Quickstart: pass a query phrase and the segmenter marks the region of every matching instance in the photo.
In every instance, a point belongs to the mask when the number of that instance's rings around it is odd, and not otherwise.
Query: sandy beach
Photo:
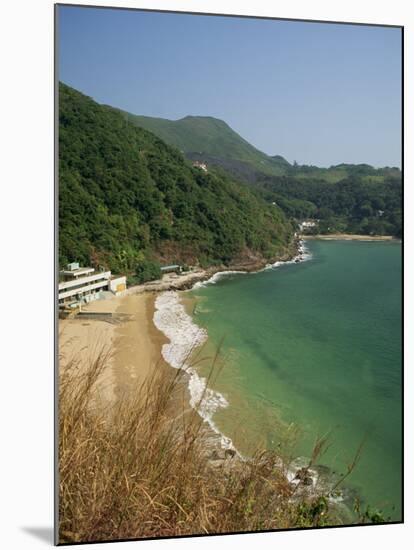
[[[106,360],[107,366],[96,385],[95,397],[105,405],[111,406],[128,393],[136,391],[141,384],[151,378],[151,374],[159,367],[168,375],[175,376],[177,371],[162,357],[162,346],[171,342],[175,356],[179,350],[183,361],[194,352],[194,341],[187,342],[186,338],[195,330],[199,331],[186,311],[190,306],[185,298],[173,307],[167,309],[169,316],[179,315],[172,325],[184,331],[167,337],[164,330],[154,322],[155,304],[157,296],[166,291],[176,295],[177,291],[189,289],[198,281],[204,281],[219,273],[230,273],[234,270],[246,272],[257,272],[267,265],[264,260],[252,261],[237,264],[231,271],[225,266],[215,266],[208,269],[195,269],[188,273],[176,274],[165,274],[162,279],[130,287],[120,296],[114,296],[82,305],[82,312],[72,317],[59,320],[59,365],[61,374],[73,359],[84,372],[103,349],[107,354]],[[189,374],[183,372],[173,400],[174,410],[180,414],[193,408],[197,400],[201,398],[205,382],[194,371],[192,384],[189,383]],[[233,444],[211,425],[211,413],[200,412],[200,416],[206,421],[205,428],[208,441],[207,449],[214,448],[223,454],[225,448],[233,448]],[[295,241],[293,250],[280,257],[279,261],[297,261],[303,252],[298,241]],[[207,394],[215,403],[224,398],[220,394],[209,390]]]
[[[85,368],[103,348],[109,352],[108,365],[99,383],[99,396],[107,401],[112,402],[143,381],[155,366],[163,362],[161,351],[162,345],[167,341],[165,337],[155,326],[152,321],[154,310],[154,294],[143,293],[96,301],[82,307],[82,312],[113,313],[109,320],[84,318],[65,319],[59,321],[60,369],[65,369],[72,359],[78,361],[80,368]]]
[[[390,241],[395,240],[395,237],[386,235],[387,236],[375,235],[370,235],[348,234],[340,234],[342,233],[335,234],[331,234],[309,235],[301,235],[301,239],[308,240],[346,240],[369,241]]]
[[[122,296],[115,296],[93,302],[82,306],[82,314],[59,320],[59,367],[61,373],[72,361],[76,362],[80,369],[85,369],[103,350],[107,354],[106,361],[108,365],[97,385],[99,397],[109,403],[113,403],[120,397],[145,381],[154,369],[160,365],[171,367],[162,357],[162,346],[169,341],[163,332],[158,329],[154,323],[155,299],[160,292],[186,290],[192,288],[196,282],[204,281],[219,273],[231,271],[256,272],[268,265],[264,259],[250,258],[231,266],[216,266],[205,269],[198,268],[181,274],[170,273],[164,275],[162,279],[133,286],[124,291]],[[297,240],[292,243],[292,249],[279,257],[277,261],[290,261],[301,251]],[[87,314],[104,314],[95,318]]]

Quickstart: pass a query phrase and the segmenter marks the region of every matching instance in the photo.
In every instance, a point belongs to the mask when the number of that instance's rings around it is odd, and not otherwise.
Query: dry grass
[[[272,452],[259,452],[248,461],[231,458],[212,461],[212,450],[206,446],[206,429],[198,414],[187,407],[186,385],[182,371],[161,367],[141,386],[110,407],[98,398],[97,387],[108,360],[108,354],[100,352],[85,371],[74,360],[67,365],[60,377],[59,424],[59,511],[60,517],[59,542],[91,541],[214,533],[239,532],[319,525],[337,521],[329,516],[328,506],[315,497],[295,496],[295,488],[287,480],[279,457]],[[314,463],[320,450],[316,448],[311,458]]]

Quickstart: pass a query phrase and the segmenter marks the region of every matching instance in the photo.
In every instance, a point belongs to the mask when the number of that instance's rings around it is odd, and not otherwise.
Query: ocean
[[[344,483],[340,497],[351,510],[356,498],[363,508],[379,509],[392,520],[401,520],[401,391],[402,369],[401,290],[401,245],[395,242],[311,241],[306,243],[306,262],[280,264],[256,274],[228,273],[196,286],[190,291],[178,294],[173,292],[165,293],[157,298],[154,322],[172,341],[162,349],[164,356],[173,367],[186,367],[190,374],[190,390],[192,403],[222,438],[224,448],[234,446],[242,456],[248,456],[259,448],[275,449],[298,468],[308,460],[317,437],[328,435],[329,447],[318,459],[315,476],[332,484],[347,468],[362,444],[361,457],[353,473]],[[202,394],[208,377],[210,390]]]

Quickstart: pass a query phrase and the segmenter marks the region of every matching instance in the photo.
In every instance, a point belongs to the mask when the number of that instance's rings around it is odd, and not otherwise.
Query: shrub
[[[142,259],[137,265],[135,270],[136,278],[139,283],[143,283],[149,281],[160,279],[162,275],[160,265],[158,262],[146,259]]]
[[[110,403],[101,398],[105,382],[105,370],[111,356],[101,351],[83,367],[73,359],[61,368],[59,388],[59,543],[117,540],[121,539],[255,531],[341,524],[341,519],[336,516],[326,495],[305,495],[287,480],[287,466],[274,451],[258,451],[247,459],[232,455],[217,458],[218,441],[214,444],[204,422],[194,409],[189,408],[186,385],[183,381],[184,371],[158,365],[141,385],[128,387],[118,399]],[[326,439],[320,439],[314,446],[310,467],[322,452]],[[382,520],[379,514],[365,514],[363,522]]]

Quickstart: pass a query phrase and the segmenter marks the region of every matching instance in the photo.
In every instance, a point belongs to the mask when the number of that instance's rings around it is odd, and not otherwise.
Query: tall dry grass
[[[70,361],[60,375],[59,412],[59,543],[153,537],[251,531],[313,526],[340,522],[331,513],[325,497],[295,496],[296,488],[287,481],[285,468],[276,453],[261,451],[245,462],[236,457],[212,461],[212,449],[206,444],[207,436],[205,425],[195,411],[187,406],[186,384],[183,371],[158,367],[150,378],[111,405],[99,396],[99,384],[109,359],[108,353],[99,352],[86,369],[76,361]],[[323,445],[319,442],[311,458],[314,462]]]

